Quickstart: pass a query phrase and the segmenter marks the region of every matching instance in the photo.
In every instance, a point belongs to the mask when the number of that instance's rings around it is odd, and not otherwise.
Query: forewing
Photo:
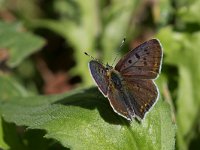
[[[116,70],[119,71],[122,76],[128,76],[132,78],[143,79],[155,79],[158,75],[160,71],[161,67],[162,55],[162,48],[159,41],[156,39],[152,39],[146,42],[145,42],[134,49],[132,50],[123,57],[120,60],[115,67]]]
[[[94,60],[93,60],[89,62],[89,66],[90,72],[93,78],[97,85],[100,90],[104,95],[105,96],[107,95],[108,87],[108,78],[106,73],[106,69],[103,65],[98,62]]]

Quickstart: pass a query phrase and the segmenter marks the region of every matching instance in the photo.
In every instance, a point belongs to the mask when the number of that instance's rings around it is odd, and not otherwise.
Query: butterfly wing
[[[148,112],[151,107],[156,103],[159,94],[158,89],[153,80],[145,80],[131,79],[126,81],[126,85],[129,92],[129,94],[132,98],[131,100],[131,104],[132,104],[134,109],[135,115],[141,119],[143,119],[145,116],[146,112]]]
[[[140,79],[155,79],[158,75],[160,71],[161,67],[162,55],[162,48],[159,41],[156,39],[152,39],[146,42],[145,42],[129,52],[129,53],[122,57],[115,67],[116,70],[119,71],[122,76],[123,76]]]
[[[108,87],[108,83],[109,83],[107,75],[106,71],[107,72],[105,67],[97,61],[93,60],[92,59],[89,63],[89,67],[90,71],[91,74],[99,89],[103,94],[105,96],[107,95]]]
[[[136,118],[142,119],[146,116],[145,115],[153,105],[156,101],[158,97],[158,90],[156,86],[152,80],[146,80],[130,79],[132,80],[123,81],[123,88],[120,90],[113,87],[115,86],[109,86],[108,93],[108,97],[111,105],[115,111],[116,112],[120,115],[128,119],[128,120],[132,120],[133,117],[138,117]]]
[[[112,86],[109,86],[108,93],[108,97],[110,104],[115,112],[120,115],[124,117],[129,120],[133,120],[131,119],[135,117],[135,115],[134,110],[132,106],[131,107],[131,103],[129,102],[131,98],[129,95],[130,94],[124,94],[126,93],[125,90],[121,90],[117,89]]]

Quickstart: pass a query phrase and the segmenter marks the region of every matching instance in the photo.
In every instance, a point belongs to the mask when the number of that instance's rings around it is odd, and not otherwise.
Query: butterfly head
[[[105,66],[107,71],[111,70],[112,69],[114,68],[107,63],[106,66]]]

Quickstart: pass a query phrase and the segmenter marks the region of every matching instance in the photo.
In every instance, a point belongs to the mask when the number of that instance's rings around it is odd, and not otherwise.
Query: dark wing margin
[[[106,74],[106,69],[102,64],[101,65],[98,61],[92,60],[89,62],[89,66],[90,72],[92,76],[98,87],[105,97],[107,95],[109,80],[108,82],[107,72]]]
[[[122,76],[131,76],[131,78],[144,79],[155,79],[158,75],[160,73],[162,61],[163,54],[162,49],[162,47],[160,43],[157,39],[152,39],[150,40],[145,42],[132,50],[119,60],[119,61],[115,67],[116,70],[119,71]]]

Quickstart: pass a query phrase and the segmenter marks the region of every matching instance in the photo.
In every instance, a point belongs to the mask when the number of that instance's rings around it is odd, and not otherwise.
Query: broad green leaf
[[[43,39],[39,37],[28,32],[22,31],[24,30],[20,24],[12,24],[8,23],[0,22],[0,49],[5,49],[8,51],[9,55],[8,65],[11,67],[15,67],[21,63],[24,59],[40,49],[45,43]]]
[[[171,121],[169,105],[159,99],[157,103],[151,111],[147,115],[144,121],[140,123],[134,119],[131,123],[121,117],[115,113],[110,106],[107,99],[103,97],[97,89],[97,87],[85,90],[79,90],[64,94],[51,96],[18,97],[13,98],[4,101],[0,101],[0,112],[5,120],[9,122],[13,122],[19,125],[23,125],[28,126],[29,129],[45,129],[48,133],[44,136],[48,138],[53,138],[59,141],[66,147],[78,150],[91,149],[107,149],[111,150],[122,149],[141,149],[139,150],[148,149],[162,149],[167,150],[174,149],[175,141],[175,126]]]
[[[24,150],[28,147],[31,149],[39,149],[43,150],[44,149],[48,149],[46,148],[51,146],[48,144],[49,140],[40,139],[42,138],[42,133],[41,131],[35,132],[35,130],[32,132],[26,132],[26,137],[22,137],[22,132],[20,132],[20,136],[16,127],[13,123],[9,123],[0,118],[0,148],[7,149],[20,150]],[[25,97],[29,95],[27,91],[11,76],[10,75],[6,75],[0,74],[0,97],[0,101],[7,100],[14,97]]]
[[[14,97],[20,96],[20,97],[28,95],[26,91],[15,79],[8,75],[6,75],[0,74],[0,101],[8,99]],[[0,148],[2,148],[7,149],[8,147],[18,149],[23,149],[23,146],[20,141],[19,137],[16,133],[16,129],[15,129],[14,125],[11,125],[5,122],[0,118]]]
[[[199,40],[200,42],[200,32],[190,33],[192,34],[176,32],[172,30],[169,26],[168,28],[163,28],[160,32],[158,36],[162,43],[164,48],[164,51],[166,55],[165,60],[167,64],[173,65],[177,67],[179,72],[178,86],[178,90],[176,103],[177,107],[177,113],[178,137],[178,145],[180,149],[187,149],[190,141],[193,134],[193,129],[195,125],[199,119],[200,99],[200,95],[199,91],[200,91],[199,85],[200,81],[200,58],[199,60],[200,53],[199,49],[200,45]]]

